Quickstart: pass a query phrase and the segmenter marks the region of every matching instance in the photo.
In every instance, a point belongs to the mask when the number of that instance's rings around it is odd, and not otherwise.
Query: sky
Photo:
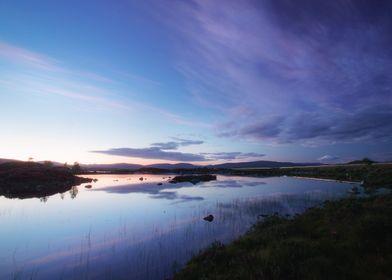
[[[392,1],[339,0],[333,1],[309,0],[217,1],[101,0],[33,1],[1,0],[0,5],[0,158],[51,160],[60,162],[103,163],[125,162],[142,164],[187,162],[197,164],[261,160],[333,163],[368,157],[375,160],[392,160]]]

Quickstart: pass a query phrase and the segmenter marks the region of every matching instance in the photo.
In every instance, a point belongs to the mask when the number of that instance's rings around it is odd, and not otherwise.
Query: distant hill
[[[268,168],[289,167],[298,166],[302,166],[321,165],[318,163],[300,163],[286,162],[266,161],[254,161],[252,162],[244,162],[232,163],[228,163],[213,165],[212,165],[208,167],[219,168]]]
[[[165,169],[185,169],[204,168],[202,167],[211,168],[228,168],[226,169],[235,168],[274,168],[283,167],[306,166],[311,166],[320,165],[320,163],[303,163],[287,162],[265,161],[254,161],[250,162],[245,162],[227,163],[212,165],[203,166],[199,165],[195,165],[187,163],[169,164],[163,163],[165,164],[155,164],[147,166],[146,167],[160,168]]]
[[[144,166],[147,167],[153,168],[168,169],[191,169],[200,167],[202,166],[199,166],[187,163],[179,163],[175,164],[163,163],[161,164],[155,164]]]
[[[80,164],[81,168],[85,170],[92,171],[115,170],[137,170],[141,169],[145,170],[149,169],[164,169],[168,170],[179,169],[187,169],[204,168],[202,167],[211,168],[224,168],[228,169],[235,168],[273,168],[284,167],[303,166],[320,165],[320,163],[302,163],[288,162],[266,161],[253,161],[249,162],[232,162],[220,164],[203,166],[201,165],[196,165],[188,163],[178,163],[174,164],[168,163],[162,163],[147,165],[134,164],[126,163],[104,164]],[[15,162],[18,160],[8,159],[0,159],[0,163],[9,162]],[[63,166],[63,163],[52,162],[53,166]],[[350,163],[358,163],[356,161]]]
[[[19,160],[12,159],[8,159],[0,158],[0,164],[2,163],[11,162],[15,162]]]
[[[250,162],[245,162],[227,163],[212,165],[203,166],[201,165],[195,165],[187,163],[170,164],[166,163],[149,165],[144,167],[154,168],[167,169],[185,169],[204,168],[202,167],[211,168],[225,168],[229,169],[234,168],[274,168],[283,167],[306,166],[311,166],[320,165],[320,163],[303,163],[287,162],[265,161],[254,161]]]
[[[364,158],[360,160],[356,160],[346,163],[349,164],[369,164],[369,165],[374,163],[378,163],[377,162],[372,160],[368,158]]]
[[[81,166],[83,169],[92,170],[90,171],[107,170],[135,170],[144,167],[143,165],[137,164],[121,163],[118,163],[114,164],[81,164]]]

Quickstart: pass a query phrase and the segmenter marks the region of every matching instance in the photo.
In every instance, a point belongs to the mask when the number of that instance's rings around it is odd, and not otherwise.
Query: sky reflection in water
[[[277,178],[262,178],[218,176],[218,180],[194,185],[187,183],[171,184],[167,182],[169,176],[156,175],[94,175],[98,180],[89,190],[84,184],[68,192],[41,199],[27,199],[23,200],[0,198],[0,279],[130,279],[162,279],[169,276],[183,265],[192,255],[216,240],[227,242],[244,233],[257,219],[258,215],[277,212],[292,215],[314,205],[320,205],[322,201],[346,195],[351,186],[343,183],[281,177]],[[205,222],[202,218],[211,213],[216,217],[212,223]],[[140,181],[141,176],[147,179]]]

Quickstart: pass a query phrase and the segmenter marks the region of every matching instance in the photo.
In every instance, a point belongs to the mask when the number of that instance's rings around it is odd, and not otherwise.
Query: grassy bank
[[[354,181],[363,182],[364,186],[369,188],[380,187],[388,187],[392,186],[392,164],[374,164],[372,165],[361,164],[357,165],[351,165],[329,166],[318,167],[298,168],[287,169],[286,174],[291,175],[297,176],[310,177],[314,176],[318,178],[339,180],[346,181]]]
[[[182,271],[175,275],[174,279],[345,279],[392,279],[392,194],[359,199],[352,198],[339,201],[325,203],[325,207],[311,209],[293,219],[286,219],[282,217],[271,217],[257,224],[246,234],[235,242],[226,246],[218,243],[214,244],[209,248],[192,259]]]
[[[250,169],[228,170],[225,172],[230,175],[251,176],[284,176],[282,175],[290,176],[311,177],[316,178],[337,180],[346,181],[353,181],[362,182],[364,186],[370,189],[373,189],[381,187],[392,187],[392,164],[345,164],[343,165],[304,167],[276,168],[270,169]]]

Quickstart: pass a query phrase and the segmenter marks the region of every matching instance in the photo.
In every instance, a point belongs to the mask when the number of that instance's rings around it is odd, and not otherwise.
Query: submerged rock
[[[158,186],[164,185],[161,183],[157,183]]]
[[[202,219],[209,222],[212,222],[214,220],[214,216],[211,214],[207,216]]]
[[[92,188],[92,185],[90,184],[88,185],[86,185],[85,188],[90,189]]]

